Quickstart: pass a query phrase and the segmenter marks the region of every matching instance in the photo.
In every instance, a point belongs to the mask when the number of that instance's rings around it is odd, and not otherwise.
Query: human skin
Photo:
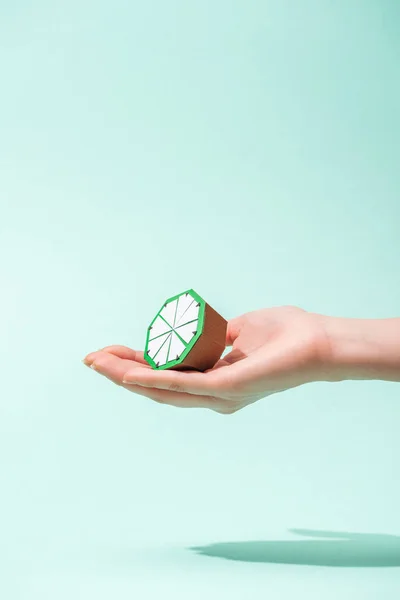
[[[181,407],[201,407],[210,409],[222,414],[230,414],[269,395],[308,383],[320,381],[335,382],[353,379],[377,379],[389,381],[400,381],[400,319],[356,319],[331,317],[305,311],[297,307],[286,306],[253,311],[230,320],[227,327],[226,347],[232,348],[230,352],[221,358],[213,368],[203,373],[194,371],[154,370],[144,359],[143,352],[117,345],[109,346],[87,355],[83,362],[118,385],[130,391],[160,403]]]

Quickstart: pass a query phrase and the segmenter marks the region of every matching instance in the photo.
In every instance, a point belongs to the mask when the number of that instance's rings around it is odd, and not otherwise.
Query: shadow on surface
[[[215,543],[210,545],[188,548],[201,555],[239,561],[249,562],[341,567],[400,567],[400,536],[381,534],[369,534],[299,529],[290,529],[292,533],[313,538],[306,540],[247,541]]]

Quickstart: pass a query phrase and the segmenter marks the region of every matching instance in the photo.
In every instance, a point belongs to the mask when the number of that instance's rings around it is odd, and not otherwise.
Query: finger
[[[123,359],[132,360],[140,363],[144,365],[148,364],[144,357],[143,352],[134,350],[124,346],[113,345],[115,346],[109,346],[97,351],[88,354],[82,361],[89,366],[90,366],[95,359],[99,352],[107,352],[116,356]]]
[[[97,351],[94,355],[90,365],[94,370],[110,379],[115,383],[122,386],[124,375],[127,370],[131,370],[136,366],[146,371],[146,367],[141,363],[126,359],[119,358],[119,357],[104,351]],[[149,364],[149,369],[151,368]]]
[[[91,366],[96,356],[100,350],[98,351],[92,352],[86,355],[83,361],[87,366]]]
[[[223,414],[229,414],[232,412],[231,408],[223,398],[207,395],[198,395],[170,390],[166,390],[144,386],[128,384],[124,383],[124,375],[128,365],[134,373],[135,369],[143,371],[147,370],[142,364],[136,362],[137,368],[132,370],[132,365],[134,361],[123,359],[106,352],[98,351],[95,359],[92,363],[92,368],[118,385],[123,387],[128,390],[149,398],[157,402],[184,408],[207,408]],[[149,364],[148,369],[152,370]]]
[[[123,387],[128,390],[162,404],[169,405],[181,408],[207,408],[219,412],[223,412],[224,408],[224,401],[218,402],[218,399],[212,397],[173,392],[154,388],[149,388],[137,385],[123,384]]]
[[[205,373],[193,372],[182,372],[175,370],[163,370],[157,371],[153,369],[147,369],[140,367],[127,370],[124,376],[123,383],[132,383],[147,387],[155,388],[177,392],[208,396],[208,395],[222,397],[230,392],[234,388],[236,379],[235,374],[235,365],[229,365],[221,368],[210,370]]]
[[[119,345],[113,345],[102,348],[102,350],[118,356],[119,358],[131,360],[145,364],[148,364],[144,357],[143,351],[135,350],[125,346]]]

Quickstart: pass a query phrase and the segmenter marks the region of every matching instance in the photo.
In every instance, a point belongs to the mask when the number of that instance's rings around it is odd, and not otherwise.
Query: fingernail
[[[127,384],[128,384],[132,385],[136,383],[136,382],[133,381],[123,380],[122,383]]]
[[[94,369],[92,370],[97,370],[97,365],[94,364],[96,363],[92,363],[90,366],[90,368]]]

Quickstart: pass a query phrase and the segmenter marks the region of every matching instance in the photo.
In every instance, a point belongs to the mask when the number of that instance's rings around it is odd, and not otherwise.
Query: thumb
[[[236,339],[239,337],[241,329],[243,325],[243,316],[234,318],[228,321],[226,337],[226,341],[225,343],[226,347],[232,346]]]

